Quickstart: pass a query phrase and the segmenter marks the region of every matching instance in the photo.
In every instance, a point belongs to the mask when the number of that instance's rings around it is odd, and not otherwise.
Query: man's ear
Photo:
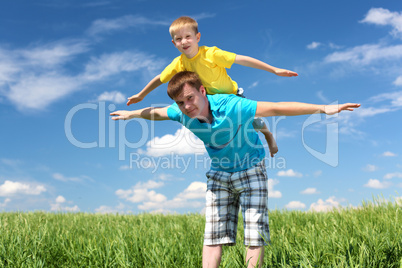
[[[200,87],[200,90],[199,90],[201,94],[204,94],[202,95],[206,96],[206,90],[204,86],[202,84]]]

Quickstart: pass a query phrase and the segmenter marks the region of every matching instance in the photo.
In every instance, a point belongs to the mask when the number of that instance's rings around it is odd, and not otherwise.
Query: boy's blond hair
[[[169,32],[172,37],[173,38],[174,38],[174,34],[177,30],[187,26],[192,28],[197,35],[198,31],[198,23],[192,18],[187,16],[184,16],[180,17],[174,21],[172,23],[169,29]]]

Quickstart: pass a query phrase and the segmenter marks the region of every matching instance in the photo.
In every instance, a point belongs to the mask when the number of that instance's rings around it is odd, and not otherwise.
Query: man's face
[[[209,111],[208,100],[206,94],[205,87],[201,86],[199,91],[193,87],[185,84],[182,91],[174,100],[178,106],[181,111],[186,115],[191,118],[196,118],[204,120],[209,117]]]
[[[172,42],[175,46],[181,53],[185,54],[187,58],[192,58],[197,55],[198,51],[198,43],[200,40],[200,33],[196,34],[192,28],[190,27],[184,27],[180,29],[179,29],[174,33]]]

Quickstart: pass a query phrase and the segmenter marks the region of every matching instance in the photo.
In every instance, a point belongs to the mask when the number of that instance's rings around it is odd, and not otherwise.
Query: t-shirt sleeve
[[[170,80],[175,74],[179,72],[184,71],[183,65],[181,61],[181,56],[177,57],[163,70],[161,74],[160,79],[162,83],[166,83],[170,81]]]
[[[237,116],[242,115],[239,117],[241,120],[241,124],[245,123],[250,120],[254,119],[256,112],[257,105],[257,101],[252,100],[244,98],[243,98],[233,95],[232,99],[230,101],[232,102],[231,106],[233,107],[234,113]]]
[[[216,47],[212,47],[208,53],[208,56],[206,57],[210,57],[214,63],[218,65],[219,66],[226,68],[231,68],[235,60],[236,56],[236,54],[234,53],[225,51],[220,49]]]
[[[167,110],[168,117],[173,121],[181,122],[182,114],[182,113],[176,103],[173,103]]]

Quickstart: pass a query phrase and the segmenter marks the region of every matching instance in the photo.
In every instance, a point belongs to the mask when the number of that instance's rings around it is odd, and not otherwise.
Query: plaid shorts
[[[254,167],[241,171],[232,173],[210,170],[206,175],[208,179],[206,199],[206,221],[204,237],[204,245],[216,245],[221,244],[232,245],[236,244],[237,226],[240,205],[242,210],[244,229],[244,244],[247,246],[261,246],[266,245],[270,240],[268,212],[268,183],[264,160]]]

